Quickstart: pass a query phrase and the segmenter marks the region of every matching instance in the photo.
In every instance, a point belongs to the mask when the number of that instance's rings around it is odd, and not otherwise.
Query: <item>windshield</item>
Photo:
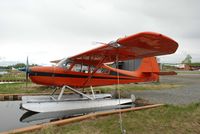
[[[64,59],[59,62],[58,62],[56,66],[69,69],[72,63],[69,59],[66,58]]]

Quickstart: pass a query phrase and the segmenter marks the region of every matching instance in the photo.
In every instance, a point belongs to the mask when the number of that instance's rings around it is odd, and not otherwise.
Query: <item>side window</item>
[[[108,70],[104,68],[99,68],[96,73],[109,73],[109,70]]]
[[[95,69],[95,67],[94,66],[90,66],[90,73],[93,73]]]
[[[76,64],[72,67],[72,71],[79,72],[88,73],[89,71],[89,66],[88,65],[80,64]],[[104,68],[100,68],[95,72],[98,73],[105,73],[105,74],[109,73],[109,70]],[[95,69],[95,66],[90,66],[90,73],[93,73]],[[68,70],[69,69],[71,65],[70,63]],[[66,65],[66,69],[68,66],[69,65]]]
[[[88,73],[88,66],[86,65],[79,64],[75,64],[72,69],[72,71],[79,72]]]
[[[72,69],[72,71],[79,72],[81,72],[81,64],[75,64]]]
[[[86,73],[88,73],[88,66],[86,65],[82,65],[82,68],[81,72]]]

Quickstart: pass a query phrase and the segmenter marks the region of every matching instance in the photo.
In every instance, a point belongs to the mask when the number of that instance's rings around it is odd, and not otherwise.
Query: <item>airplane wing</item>
[[[164,35],[158,33],[150,32],[143,32],[137,34],[118,39],[119,40],[115,41],[105,44],[99,47],[82,53],[71,57],[68,59],[78,62],[90,63],[92,64],[101,62],[102,63],[106,63],[116,61],[116,57],[117,55],[119,61],[134,59],[139,58],[149,57],[162,55],[171,54],[175,52],[178,47],[178,43],[172,39]]]

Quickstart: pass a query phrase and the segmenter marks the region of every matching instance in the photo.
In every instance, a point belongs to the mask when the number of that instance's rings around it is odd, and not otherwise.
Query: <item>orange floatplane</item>
[[[36,97],[23,97],[22,107],[27,110],[31,111],[42,112],[49,112],[77,109],[81,108],[84,109],[90,108],[90,109],[94,108],[94,112],[96,107],[101,106],[106,108],[114,106],[118,107],[128,103],[132,100],[128,99],[121,99],[120,103],[115,99],[104,99],[111,96],[107,94],[93,95],[95,94],[90,95],[84,94],[78,89],[87,87],[91,87],[92,92],[93,91],[92,87],[97,86],[101,86],[117,84],[122,84],[144,82],[148,82],[157,81],[159,78],[160,72],[157,61],[155,56],[171,54],[177,50],[178,44],[177,42],[170,38],[161,34],[152,32],[143,32],[137,34],[118,39],[118,40],[106,43],[99,47],[65,59],[54,61],[58,65],[50,67],[35,67],[27,68],[27,74],[33,82],[38,84],[58,87],[62,87],[61,93],[57,96],[54,95],[55,89],[51,96],[47,97],[40,98]],[[81,96],[71,99],[64,97],[63,93],[66,88],[75,92]]]

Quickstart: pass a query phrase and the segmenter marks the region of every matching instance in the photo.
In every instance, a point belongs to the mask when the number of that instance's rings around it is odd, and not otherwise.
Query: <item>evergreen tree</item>
[[[185,58],[181,63],[186,64],[190,64],[191,63],[191,59],[192,59],[191,55],[188,54]]]

